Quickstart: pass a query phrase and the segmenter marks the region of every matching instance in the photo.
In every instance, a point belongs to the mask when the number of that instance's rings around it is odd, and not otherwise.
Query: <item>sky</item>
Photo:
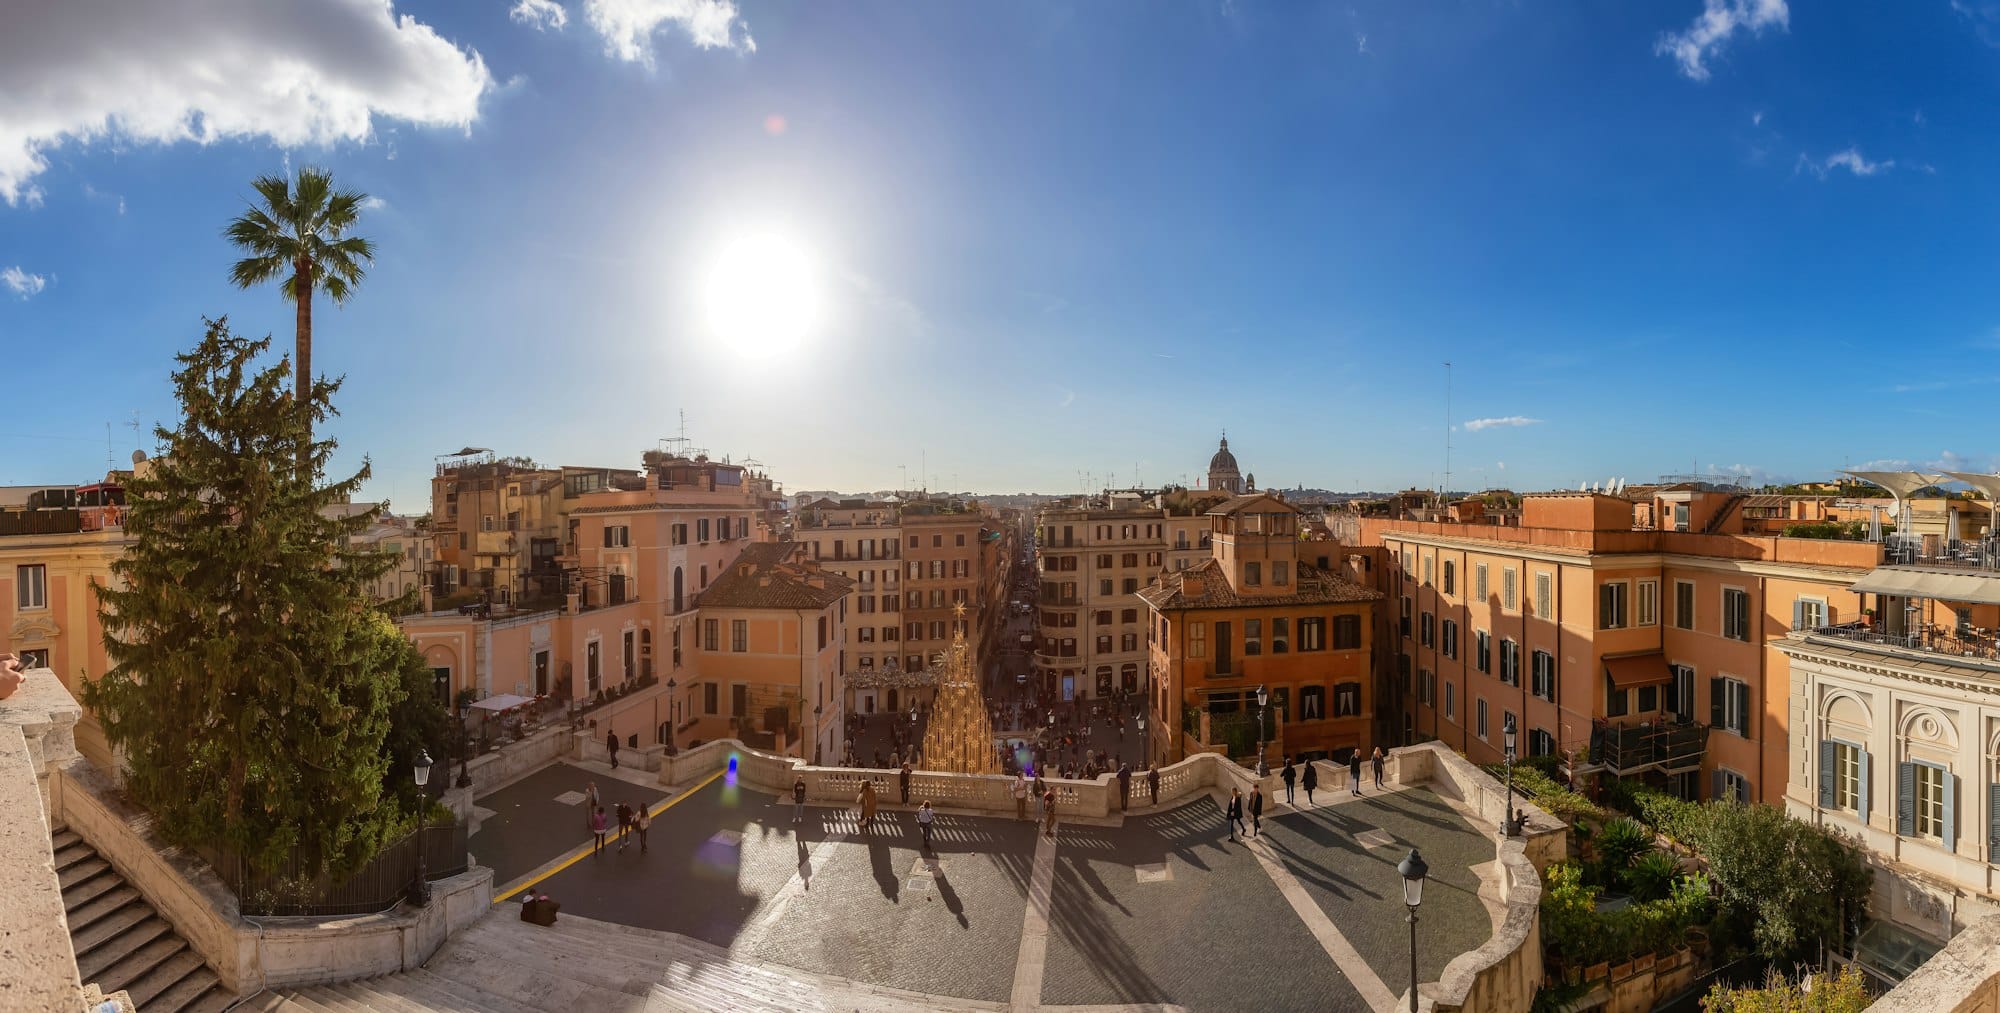
[[[789,489],[1047,491],[1200,479],[1220,433],[1263,486],[1354,490],[1436,485],[1449,460],[1453,488],[1540,489],[1689,472],[1810,480],[1863,464],[1994,470],[2000,339],[2000,1],[1344,2],[790,3],[755,0],[318,0],[280,5],[251,0],[0,2],[0,351],[12,397],[0,423],[0,484],[93,482],[177,414],[167,374],[213,315],[289,351],[293,316],[275,288],[235,289],[222,227],[248,204],[252,178],[312,163],[371,198],[357,230],[378,246],[368,275],[345,305],[315,304],[315,369],[339,377],[336,468],[375,467],[365,497],[423,510],[435,456],[473,445],[549,463],[628,467],[665,437],[762,465]]]

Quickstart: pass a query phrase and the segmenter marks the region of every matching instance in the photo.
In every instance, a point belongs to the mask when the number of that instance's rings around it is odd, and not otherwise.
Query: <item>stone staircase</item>
[[[731,955],[727,950],[675,935],[563,915],[553,928],[522,923],[510,905],[503,905],[448,942],[422,969],[349,982],[258,995],[239,1009],[261,1013],[328,1013],[458,1011],[525,1013],[532,1011],[646,1011],[650,1013],[705,1013],[716,1010],[749,1011],[868,1010],[889,1013],[1005,1007],[940,998],[810,974]]]
[[[136,1008],[148,1013],[221,1013],[237,999],[171,925],[88,844],[73,832],[61,827],[52,836],[56,867],[81,982],[98,985],[105,993],[127,990]]]

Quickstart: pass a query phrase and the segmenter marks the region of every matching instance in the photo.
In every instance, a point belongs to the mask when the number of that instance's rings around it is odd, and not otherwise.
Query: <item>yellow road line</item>
[[[594,851],[594,840],[584,844],[557,865],[495,897],[492,904],[497,905],[511,898],[566,869]],[[650,810],[649,815],[657,816],[667,809],[698,792],[725,774],[726,769],[717,771],[691,787],[660,804],[657,809]]]

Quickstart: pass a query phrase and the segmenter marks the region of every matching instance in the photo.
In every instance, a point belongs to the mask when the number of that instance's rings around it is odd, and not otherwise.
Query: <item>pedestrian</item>
[[[1304,766],[1304,771],[1302,779],[1302,785],[1307,794],[1309,806],[1314,803],[1313,794],[1318,783],[1317,767],[1312,761],[1307,761]]]
[[[618,755],[620,745],[615,731],[607,731],[605,743],[609,756],[610,766],[614,769],[619,768]]]
[[[1129,798],[1132,773],[1129,763],[1121,762],[1117,774],[1119,789],[1121,813],[1129,808]]]
[[[1044,833],[1047,838],[1054,840],[1057,819],[1056,810],[1056,798],[1054,789],[1050,787],[1044,795],[1042,801],[1044,808]]]
[[[1294,800],[1294,787],[1297,773],[1291,756],[1285,756],[1281,776],[1285,789],[1287,805],[1292,804]]]
[[[1028,788],[1027,781],[1024,774],[1018,773],[1012,786],[1012,791],[1016,802],[1017,820],[1026,820],[1026,804]]]
[[[607,828],[607,819],[602,807],[598,806],[593,809],[590,821],[591,828],[594,836],[594,844],[593,855],[601,853],[604,848]]]
[[[599,809],[600,805],[599,793],[594,781],[587,783],[584,802],[587,829],[591,828],[593,821],[593,813]]]
[[[1349,766],[1350,782],[1352,794],[1357,797],[1362,796],[1362,755],[1357,747],[1350,752]]]
[[[620,845],[619,849],[622,853],[629,845],[628,832],[634,815],[632,809],[624,802],[615,804],[614,813],[618,828],[616,838]]]
[[[1158,805],[1159,775],[1157,768],[1147,764],[1147,782],[1151,797],[1151,804]]]
[[[1263,807],[1264,798],[1261,791],[1261,787],[1253,784],[1249,799],[1249,810],[1251,818],[1251,836],[1258,836],[1261,831],[1261,814]]]
[[[802,822],[807,791],[806,784],[802,776],[796,778],[792,790],[792,794],[795,805],[795,809],[793,822],[797,824]]]
[[[1226,821],[1229,831],[1229,841],[1237,841],[1237,833],[1242,827],[1243,805],[1240,789],[1231,788],[1231,797],[1225,810]]]
[[[906,760],[902,763],[899,775],[899,781],[901,804],[908,805],[910,800],[910,793],[912,769],[910,762]]]
[[[1046,816],[1047,806],[1044,797],[1048,790],[1047,786],[1038,773],[1033,782],[1032,788],[1038,807],[1036,818],[1039,822]]]
[[[1376,746],[1371,759],[1374,784],[1377,789],[1381,790],[1383,785],[1386,755],[1380,746]]]
[[[860,811],[859,828],[864,830],[871,828],[877,807],[877,796],[873,781],[864,781],[858,797]]]
[[[917,820],[922,836],[922,846],[925,851],[930,851],[932,847],[932,832],[935,813],[929,800],[925,800],[917,811]]]
[[[641,848],[641,854],[647,853],[647,836],[650,825],[650,816],[646,806],[642,805],[638,810],[633,821],[633,827],[636,832]]]

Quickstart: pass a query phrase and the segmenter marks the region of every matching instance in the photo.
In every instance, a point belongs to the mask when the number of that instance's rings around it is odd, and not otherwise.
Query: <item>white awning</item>
[[[1954,571],[1905,567],[1879,567],[1850,587],[1851,591],[1982,604],[2000,604],[2000,572]]]
[[[1872,471],[1850,470],[1842,473],[1860,478],[1888,490],[1898,499],[1903,499],[1922,489],[1948,481],[1946,475],[1913,471]]]
[[[471,706],[476,709],[481,709],[496,712],[503,712],[533,702],[530,698],[512,694],[499,694],[474,702]]]

